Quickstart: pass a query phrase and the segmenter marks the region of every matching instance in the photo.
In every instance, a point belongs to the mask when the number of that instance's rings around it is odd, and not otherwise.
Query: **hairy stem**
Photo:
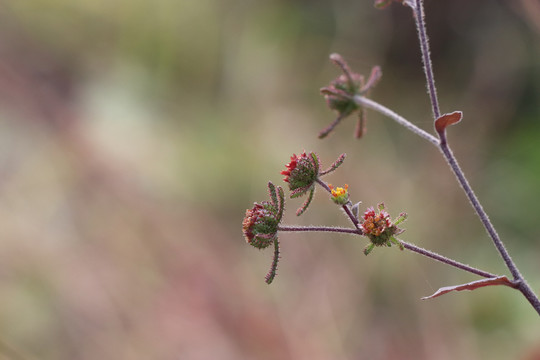
[[[497,275],[490,273],[456,261],[443,256],[428,250],[424,249],[412,244],[398,239],[398,241],[402,244],[404,248],[417,253],[433,259],[446,264],[460,269],[483,277],[488,278],[492,278],[497,277]]]
[[[532,290],[524,278],[515,264],[485,211],[482,206],[464,174],[450,148],[446,142],[440,142],[440,149],[462,188],[492,241],[504,262],[511,273],[514,281],[518,284],[517,288],[527,299],[540,315],[540,301],[538,297]]]
[[[362,235],[361,231],[357,229],[337,227],[315,226],[279,226],[278,231],[297,232],[336,232],[350,234],[358,235]]]
[[[429,48],[429,43],[425,23],[423,5],[422,0],[414,0],[414,4],[412,1],[406,3],[412,8],[417,28],[418,36],[422,54],[422,58],[428,91],[432,107],[434,119],[440,118],[440,113],[432,66]]]
[[[446,141],[446,136],[443,131],[438,145],[445,158],[455,175],[458,181],[485,228],[493,243],[512,275],[519,291],[524,295],[534,308],[540,315],[540,301],[538,297],[532,290],[523,277],[514,263],[489,218],[472,189]],[[438,100],[429,49],[429,45],[424,18],[423,1],[420,0],[406,2],[413,10],[415,20],[417,28],[427,86],[435,121],[440,117],[440,113]]]
[[[438,261],[445,264],[486,278],[495,278],[497,275],[490,273],[456,261],[431,251],[401,240],[397,240],[405,249]],[[314,226],[280,226],[277,230],[287,232],[323,232],[342,233],[354,235],[363,235],[362,231],[359,229],[336,227]]]
[[[367,108],[369,108],[386,116],[390,118],[399,124],[403,126],[412,132],[430,142],[435,146],[439,146],[440,141],[434,136],[422,129],[418,127],[408,120],[386,107],[372,100],[360,95],[357,95],[353,97],[354,102],[358,105]]]
[[[516,288],[523,294],[540,315],[540,301],[525,280],[514,263],[494,227],[467,180],[455,157],[446,141],[442,142],[434,136],[419,128],[408,120],[382,105],[374,101],[358,95],[353,98],[358,105],[366,107],[378,112],[390,118],[419,136],[427,140],[439,148],[457,179],[495,246],[511,273],[517,286]]]
[[[515,280],[523,278],[520,273],[501,240],[489,218],[467,180],[456,159],[448,145],[449,144],[441,144],[441,151],[464,191],[471,204],[481,221],[486,231],[492,240],[495,246]]]
[[[316,181],[320,186],[324,188],[327,192],[331,194],[331,190],[327,184],[323,181],[318,178],[317,177]]]

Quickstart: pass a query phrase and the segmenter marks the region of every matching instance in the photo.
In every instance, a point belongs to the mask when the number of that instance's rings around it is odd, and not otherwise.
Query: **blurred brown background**
[[[282,184],[280,172],[293,152],[317,151],[325,167],[344,151],[348,160],[327,180],[337,185],[348,183],[352,197],[370,207],[384,200],[391,215],[408,212],[403,239],[489,271],[506,275],[504,266],[435,147],[371,111],[366,138],[353,140],[354,119],[346,119],[327,140],[318,140],[315,135],[334,118],[317,91],[339,73],[327,60],[330,52],[341,52],[356,71],[367,73],[375,63],[382,66],[384,76],[371,96],[431,132],[432,123],[410,10],[397,4],[382,12],[374,9],[371,1],[335,0],[152,0],[7,0],[0,7],[0,359],[529,359],[540,359],[540,318],[520,294],[505,288],[489,288],[420,301],[440,287],[475,280],[473,276],[396,249],[377,249],[367,258],[362,253],[366,241],[345,236],[282,234],[282,258],[278,277],[270,287],[263,282],[272,255],[247,246],[241,234],[241,220],[254,201],[265,201],[267,180]],[[448,131],[454,150],[516,262],[536,292],[540,292],[540,188],[540,104],[540,6],[538,1],[426,1],[427,21],[442,112],[463,110],[464,122]],[[297,220],[293,211],[302,200],[287,200],[286,224],[347,225],[347,221],[320,190],[308,212]]]

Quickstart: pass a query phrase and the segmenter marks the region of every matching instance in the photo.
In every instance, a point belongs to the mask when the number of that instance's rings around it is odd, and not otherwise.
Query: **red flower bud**
[[[270,202],[265,201],[261,203],[255,203],[252,209],[248,209],[243,220],[242,228],[244,236],[248,244],[260,249],[267,248],[274,243],[274,256],[271,267],[265,279],[268,284],[272,282],[276,275],[279,258],[279,244],[277,235],[282,217],[284,208],[284,193],[281,187],[276,187],[273,183],[269,182],[268,187],[271,200]]]
[[[285,176],[284,181],[289,183],[289,189],[292,191],[303,189],[306,191],[298,191],[302,194],[308,191],[317,179],[320,171],[319,165],[319,161],[316,154],[311,152],[307,155],[305,151],[299,155],[293,154],[289,163],[285,165],[287,169],[280,172]]]
[[[260,249],[265,248],[272,244],[277,237],[277,233],[279,221],[276,215],[276,210],[273,205],[267,202],[262,202],[261,204],[255,203],[253,208],[246,210],[246,214],[243,223],[243,231],[246,241],[251,245]]]

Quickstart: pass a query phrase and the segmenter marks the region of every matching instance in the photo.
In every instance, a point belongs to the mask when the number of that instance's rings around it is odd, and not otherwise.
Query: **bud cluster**
[[[280,257],[278,231],[340,231],[365,236],[371,241],[364,251],[366,255],[376,246],[390,246],[394,244],[403,249],[402,245],[394,236],[404,231],[396,226],[404,220],[406,216],[403,212],[396,220],[392,221],[383,204],[378,205],[378,212],[373,208],[368,208],[360,219],[358,209],[360,202],[353,206],[350,200],[349,187],[346,183],[343,187],[335,187],[322,181],[321,177],[333,172],[344,162],[345,154],[341,155],[328,169],[321,171],[319,157],[313,152],[304,151],[298,155],[293,154],[281,174],[288,185],[291,198],[295,198],[308,194],[306,201],[297,211],[297,215],[304,213],[312,201],[317,183],[330,193],[331,200],[342,208],[356,226],[352,229],[315,227],[305,228],[280,226],[283,217],[285,197],[283,189],[269,181],[268,185],[270,200],[257,203],[250,209],[246,210],[243,222],[243,233],[247,243],[259,249],[265,249],[274,244],[274,256],[270,270],[266,277],[266,282],[271,283],[276,275],[278,262]]]

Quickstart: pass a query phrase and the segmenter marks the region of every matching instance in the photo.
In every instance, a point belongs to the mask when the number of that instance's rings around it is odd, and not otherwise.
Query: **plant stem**
[[[449,146],[446,142],[440,142],[440,149],[466,195],[489,236],[513,277],[514,282],[516,282],[517,288],[527,299],[540,315],[540,300],[530,287],[522,275],[512,259],[489,218],[482,206],[459,165]]]
[[[443,256],[428,250],[424,249],[412,244],[398,239],[398,240],[403,246],[405,248],[409,250],[425,256],[446,264],[477,275],[487,278],[492,278],[497,277],[497,275],[490,273],[456,261]]]
[[[352,213],[347,203],[346,205],[342,205],[342,208],[349,218],[354,225],[358,230],[362,231],[358,220]],[[328,192],[331,194],[331,190],[327,184],[323,181],[318,178],[316,181],[322,187]]]
[[[485,228],[493,243],[512,275],[519,291],[523,294],[540,315],[540,301],[538,297],[532,290],[523,277],[514,263],[489,218],[468,182],[456,159],[447,143],[445,133],[443,133],[440,138],[438,145],[445,158],[455,175],[462,188]],[[440,117],[440,113],[438,100],[429,49],[429,45],[424,18],[423,0],[410,0],[406,3],[412,8],[417,28],[427,86],[435,121]]]
[[[434,136],[419,128],[406,119],[382,105],[365,97],[357,95],[353,100],[359,105],[369,108],[387,116],[403,126],[437,146],[441,151],[474,209],[479,217],[487,232],[511,273],[515,280],[522,280],[523,278],[506,249],[494,227],[467,180],[448,144],[440,141]]]
[[[323,181],[318,178],[317,177],[316,182],[328,192],[331,194],[331,190],[327,184]]]
[[[438,261],[447,265],[455,267],[464,271],[468,272],[487,278],[495,278],[497,275],[484,271],[448,258],[436,253],[422,248],[407,242],[400,240],[398,240],[405,249]],[[336,227],[314,226],[280,226],[277,231],[296,232],[335,232],[356,235],[363,235],[362,231],[359,229]]]
[[[456,159],[447,143],[441,145],[441,151],[455,175],[459,183],[463,189],[472,206],[480,219],[486,231],[492,240],[495,246],[515,280],[523,278],[514,263],[495,229],[467,180]]]
[[[352,98],[357,105],[367,108],[369,108],[386,116],[390,118],[399,124],[403,126],[412,132],[421,137],[432,143],[433,145],[438,146],[440,142],[438,138],[434,136],[422,129],[418,127],[409,121],[393,111],[386,107],[372,100],[360,95],[356,95]]]
[[[422,0],[414,0],[414,4],[410,1],[406,3],[411,7],[413,11],[418,33],[422,56],[422,60],[426,77],[426,81],[432,107],[434,119],[440,118],[440,113],[432,66],[429,48],[429,45],[424,17],[424,13]]]
[[[350,209],[348,204],[342,205],[342,207],[344,211],[348,216],[358,230],[360,230],[363,234],[363,231],[358,220],[352,213]]]
[[[427,140],[439,148],[449,165],[482,223],[495,246],[511,273],[517,286],[516,287],[527,299],[540,315],[540,301],[525,280],[514,263],[494,227],[467,180],[447,142],[442,142],[434,136],[419,128],[408,120],[382,105],[372,100],[366,98],[362,96],[357,95],[353,98],[356,104],[369,108],[386,116],[423,138]]]
[[[347,228],[337,227],[315,226],[279,226],[277,231],[298,232],[336,232],[350,234],[358,235],[362,235],[361,231],[358,229]]]

